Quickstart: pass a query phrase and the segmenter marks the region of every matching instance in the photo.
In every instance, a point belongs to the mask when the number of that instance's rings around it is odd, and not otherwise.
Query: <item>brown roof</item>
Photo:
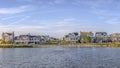
[[[91,33],[93,32],[80,32],[81,35],[86,35]]]

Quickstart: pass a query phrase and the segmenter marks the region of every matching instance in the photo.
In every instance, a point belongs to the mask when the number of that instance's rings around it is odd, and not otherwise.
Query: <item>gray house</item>
[[[99,43],[107,42],[108,38],[107,32],[96,32],[95,36],[95,40],[98,44]]]
[[[31,44],[31,43],[35,44],[39,44],[41,41],[41,36],[37,36],[28,34],[29,35],[24,35],[16,36],[15,39],[15,43],[18,44],[18,43],[21,44]]]
[[[72,44],[73,43],[77,43],[79,39],[78,33],[76,32],[72,32],[74,33],[69,33],[67,36],[66,34],[64,38],[68,43]]]

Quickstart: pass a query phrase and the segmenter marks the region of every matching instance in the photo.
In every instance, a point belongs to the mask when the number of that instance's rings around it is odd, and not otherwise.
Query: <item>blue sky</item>
[[[8,32],[15,31],[16,35],[21,34],[25,34],[29,33],[34,34],[43,34],[52,36],[57,37],[61,37],[70,32],[90,31],[96,32],[97,31],[105,31],[109,33],[120,32],[120,0],[0,0],[0,32]]]

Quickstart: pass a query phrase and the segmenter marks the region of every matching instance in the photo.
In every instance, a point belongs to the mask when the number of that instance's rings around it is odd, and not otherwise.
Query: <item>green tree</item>
[[[90,36],[84,36],[83,41],[85,43],[90,43],[91,41],[91,40]]]
[[[13,43],[13,40],[11,39],[6,43],[11,44]]]
[[[2,44],[5,44],[6,43],[5,38],[5,36],[3,36],[2,40]]]

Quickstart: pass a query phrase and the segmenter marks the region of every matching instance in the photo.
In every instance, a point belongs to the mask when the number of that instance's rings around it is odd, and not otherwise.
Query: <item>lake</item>
[[[66,48],[58,47],[55,47],[51,48],[0,48],[0,68],[120,68],[120,48],[93,48],[95,47],[91,48]]]

